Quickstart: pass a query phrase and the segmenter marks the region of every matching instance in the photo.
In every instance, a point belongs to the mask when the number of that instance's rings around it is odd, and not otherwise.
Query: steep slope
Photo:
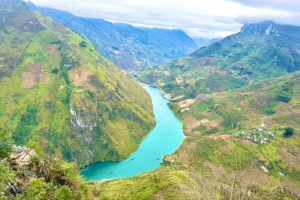
[[[36,199],[36,200],[43,199],[96,199],[89,189],[84,183],[78,172],[77,166],[73,163],[66,163],[58,158],[41,157],[32,149],[15,146],[7,149],[3,155],[4,151],[0,151],[0,199],[6,200],[15,199],[29,200]]]
[[[239,33],[228,37],[222,40],[200,49],[191,55],[175,61],[169,65],[159,69],[155,72],[151,71],[144,79],[161,82],[165,90],[175,96],[179,96],[183,95],[189,98],[194,98],[201,93],[211,93],[234,89],[256,81],[276,77],[290,73],[300,69],[300,27],[292,26],[280,25],[268,21],[256,24],[246,24]]]
[[[1,40],[0,45],[1,45],[0,52],[1,59],[0,62],[0,76],[7,74],[16,68],[19,62],[19,59],[27,46],[36,33],[40,31],[42,27],[38,21],[30,15],[29,10],[20,9],[20,12],[16,13],[12,17],[12,10],[15,9],[15,6],[19,9],[21,5],[20,4],[16,5],[13,4],[14,0],[12,2],[12,4],[7,4],[11,1],[7,0],[8,1],[0,1],[0,15],[1,19],[0,26],[1,30],[0,35]],[[5,45],[9,43],[12,45],[7,46]]]
[[[172,30],[153,28],[141,28],[125,24],[111,23],[101,19],[94,19],[78,17],[66,12],[49,8],[36,6],[29,2],[31,8],[40,12],[63,24],[67,27],[88,38],[103,55],[116,63],[124,69],[133,70],[150,67],[160,64],[165,64],[177,58],[188,54],[197,49],[197,47],[193,40],[187,34],[180,30]]]
[[[234,91],[218,93],[210,96],[204,95],[182,112],[182,108],[174,101],[172,105],[177,114],[184,123],[184,127],[187,138],[182,146],[176,153],[165,158],[165,165],[155,172],[146,174],[132,179],[112,181],[98,184],[102,189],[101,195],[105,198],[125,199],[133,196],[137,199],[261,199],[300,199],[300,161],[299,157],[300,149],[300,72],[271,80],[260,82]],[[291,136],[283,136],[288,126],[296,132]]]
[[[1,54],[1,61],[4,61],[1,70],[1,74],[8,74],[0,79],[1,90],[0,95],[0,127],[9,133],[9,138],[19,145],[26,145],[50,154],[61,153],[66,161],[75,161],[81,166],[97,161],[112,160],[120,160],[131,154],[138,146],[140,142],[154,124],[151,101],[149,96],[143,88],[111,63],[99,55],[96,49],[85,39],[62,26],[41,15],[33,13],[29,10],[24,2],[17,0],[0,0],[2,24],[0,30],[2,47],[9,50]]]
[[[117,180],[98,184],[102,189],[101,195],[107,198],[125,199],[134,194],[136,199],[282,199],[300,199],[300,162],[299,158],[300,148],[300,77],[298,61],[300,57],[299,52],[299,44],[298,27],[276,25],[272,22],[265,22],[259,24],[245,25],[241,32],[209,46],[205,47],[188,57],[178,60],[168,66],[152,70],[142,78],[151,82],[155,82],[171,95],[171,106],[184,125],[184,131],[187,137],[180,149],[174,154],[166,157],[164,165],[157,171],[127,180]],[[234,68],[238,64],[244,68]]]

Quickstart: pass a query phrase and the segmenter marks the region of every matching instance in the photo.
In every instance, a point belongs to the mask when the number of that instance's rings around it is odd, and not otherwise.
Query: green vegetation
[[[101,52],[106,57],[115,62],[119,66],[124,69],[131,70],[140,70],[145,68],[152,67],[170,62],[174,59],[192,52],[198,47],[193,40],[184,32],[180,30],[172,30],[156,28],[141,28],[126,24],[111,23],[102,19],[94,19],[79,17],[65,11],[57,10],[50,8],[36,6],[31,3],[28,3],[32,10],[36,10],[71,29],[90,40],[100,53]],[[81,48],[86,48],[87,44],[83,41],[79,41],[78,43]]]
[[[147,70],[137,74],[138,78],[148,83],[156,83],[174,98],[183,95],[187,98],[195,98],[201,94],[208,94],[225,91],[230,91],[258,81],[277,77],[300,70],[299,38],[299,34],[292,34],[298,32],[300,28],[295,26],[278,25],[273,22],[263,22],[261,23],[247,25],[238,33],[225,38],[206,47],[201,48],[192,54],[176,60],[168,65],[152,69]],[[288,92],[289,85],[282,85],[275,97],[279,101],[288,102],[292,94]],[[265,108],[266,113],[273,114],[272,108]],[[266,34],[267,30],[272,30],[272,34]]]
[[[276,100],[281,102],[288,103],[291,99],[293,95],[293,90],[292,92],[293,84],[290,82],[286,82],[284,83],[277,89],[276,94]]]
[[[300,162],[298,158],[300,151],[300,137],[295,133],[292,138],[284,136],[286,131],[288,136],[300,129],[299,100],[300,89],[299,68],[300,64],[299,45],[300,38],[297,34],[299,27],[277,25],[272,22],[262,22],[264,23],[246,25],[240,33],[228,37],[207,47],[203,47],[193,54],[177,60],[166,66],[147,70],[136,75],[140,80],[159,85],[171,98],[171,106],[183,122],[187,139],[180,149],[168,159],[167,166],[170,170],[185,170],[189,172],[189,178],[196,181],[194,186],[187,185],[188,181],[179,185],[186,189],[193,188],[194,199],[299,199],[299,186]],[[271,27],[271,34],[266,34],[266,30]],[[120,187],[122,182],[112,182]],[[162,169],[153,173],[158,174]],[[169,195],[166,191],[163,195]],[[291,127],[287,131],[286,127]]]
[[[283,136],[286,138],[288,138],[294,135],[295,134],[295,130],[293,128],[289,127],[287,128],[285,128],[284,131]]]
[[[300,183],[300,137],[297,133],[300,129],[300,72],[267,80],[266,74],[271,77],[275,77],[293,72],[298,69],[297,47],[284,40],[286,26],[280,28],[282,38],[272,35],[252,35],[245,26],[242,32],[200,50],[189,57],[176,61],[169,66],[156,69],[154,73],[144,73],[141,77],[150,82],[155,81],[173,97],[170,104],[183,123],[187,137],[181,148],[173,154],[166,156],[164,164],[159,170],[128,179],[109,181],[98,183],[84,183],[79,174],[78,168],[91,162],[123,159],[135,150],[147,131],[153,127],[154,121],[152,116],[150,99],[139,85],[98,54],[94,47],[87,40],[45,17],[30,12],[21,1],[0,0],[1,15],[7,16],[15,16],[9,24],[10,27],[1,26],[0,33],[11,57],[16,64],[11,71],[6,68],[11,60],[1,63],[0,122],[0,199],[175,199],[298,199]],[[18,144],[32,148],[37,152],[28,162],[22,165],[12,158],[20,149],[12,144]],[[23,39],[16,47],[12,41],[19,37]],[[276,38],[282,43],[288,46],[278,45]],[[287,52],[291,54],[292,58],[287,58]]]
[[[0,163],[0,199],[35,200],[47,199],[60,200],[83,199],[96,199],[90,188],[85,184],[79,174],[76,164],[64,162],[60,157],[42,157],[38,156],[36,157],[31,157],[28,163],[24,163],[22,166],[15,163],[8,157]]]
[[[31,147],[45,155],[62,155],[65,160],[75,162],[81,167],[95,161],[120,160],[126,158],[136,149],[143,138],[154,126],[151,101],[145,90],[136,82],[122,72],[118,68],[98,54],[90,42],[59,24],[39,14],[34,13],[27,8],[26,3],[19,0],[10,1],[0,0],[0,15],[6,18],[6,23],[0,27],[0,33],[2,40],[1,44],[6,53],[1,53],[1,62],[11,57],[17,61],[13,69],[7,70],[7,66],[11,66],[11,62],[2,63],[0,69],[3,76],[0,80],[1,89],[0,94],[0,127],[7,132],[5,139],[1,139],[1,154],[6,157],[9,144],[14,144]]]
[[[8,156],[8,154],[11,150],[11,147],[9,143],[7,142],[1,142],[0,140],[0,159],[2,159]]]
[[[300,152],[300,137],[296,134],[291,138],[283,137],[282,133],[290,126],[294,131],[300,130],[299,117],[300,72],[267,81],[259,82],[233,91],[218,93],[201,97],[184,111],[180,107],[180,100],[172,100],[172,107],[183,122],[187,138],[179,150],[174,154],[166,157],[165,165],[158,170],[132,179],[111,181],[95,184],[103,190],[100,194],[107,199],[114,197],[118,199],[147,199],[151,198],[168,199],[298,199],[300,166],[298,156]],[[274,115],[266,116],[259,106],[272,104],[272,102],[276,102],[272,107],[275,111]],[[275,98],[284,91],[287,85],[291,100],[285,102]],[[185,177],[181,181],[177,181],[179,177]]]
[[[30,106],[26,109],[26,113],[22,115],[21,115],[19,124],[13,133],[13,140],[14,140],[16,144],[21,145],[28,143],[28,142],[31,138],[32,130],[34,127],[38,125],[38,121],[37,116],[38,111],[36,107],[32,106]]]
[[[86,41],[82,41],[79,43],[80,47],[85,48],[87,47],[87,45]]]
[[[297,73],[266,81],[259,82],[234,90],[199,96],[200,97],[185,109],[181,107],[184,97],[172,100],[170,105],[183,122],[187,138],[183,145],[175,154],[166,157],[165,166],[154,172],[127,180],[110,181],[98,184],[104,191],[100,194],[109,199],[114,196],[118,199],[127,198],[129,193],[134,195],[130,195],[130,199],[147,199],[151,198],[172,199],[290,199],[298,199],[300,163],[298,157],[300,150],[300,137],[296,134],[291,138],[282,137],[286,127],[291,127],[294,131],[300,130],[299,115],[300,73]],[[186,177],[180,182],[176,182],[177,178],[171,175],[180,171]],[[268,114],[267,109],[271,109],[275,112]],[[280,97],[289,97],[287,102]],[[146,190],[156,186],[157,190]],[[157,177],[153,181],[151,177]],[[242,135],[237,137],[238,133]]]

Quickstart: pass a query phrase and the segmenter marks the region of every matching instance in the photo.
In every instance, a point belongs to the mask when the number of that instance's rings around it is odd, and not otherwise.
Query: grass
[[[31,13],[25,6],[15,8],[38,22],[39,29],[28,35],[22,32],[18,33],[18,24],[22,19],[17,18],[10,26],[11,29],[0,29],[0,33],[8,47],[14,47],[18,54],[10,54],[19,60],[18,65],[9,75],[0,78],[0,84],[3,88],[0,92],[0,127],[8,132],[12,141],[19,145],[26,145],[36,148],[41,145],[40,150],[47,154],[62,154],[67,161],[75,161],[80,166],[84,166],[92,162],[123,159],[128,156],[136,149],[143,138],[154,126],[154,120],[151,101],[149,96],[139,84],[123,73],[115,66],[99,54],[89,41],[40,14]],[[72,70],[79,70],[90,75],[84,81],[84,74],[78,79],[72,75]],[[19,46],[14,46],[13,37],[25,37],[24,41],[19,41]],[[70,111],[71,107],[77,113],[73,116]],[[77,126],[80,120],[81,125]]]
[[[246,70],[236,65],[232,66],[234,74],[225,73],[223,68],[226,63],[241,60],[248,66],[261,63],[262,57],[258,51],[249,51],[248,46],[244,47],[244,52],[235,52],[235,56],[229,56],[231,50],[242,48],[238,43],[231,46],[226,45],[219,54],[227,58],[222,61],[214,60],[222,64],[221,68],[214,66],[210,68],[193,69],[190,65],[171,70],[171,74],[167,79],[171,82],[163,87],[175,97],[182,94],[189,98],[195,98],[201,93],[200,98],[191,106],[189,111],[182,113],[177,107],[176,102],[172,102],[172,107],[183,121],[189,117],[199,121],[205,119],[216,124],[214,131],[205,136],[206,127],[202,124],[192,130],[192,133],[177,152],[169,156],[175,161],[164,165],[158,170],[129,179],[83,184],[76,165],[64,162],[59,159],[60,154],[67,161],[76,161],[80,167],[92,161],[120,160],[134,151],[146,132],[150,130],[154,124],[151,109],[150,99],[138,84],[119,71],[114,65],[99,55],[93,46],[85,39],[43,17],[38,14],[37,18],[44,29],[35,34],[23,52],[18,66],[9,75],[1,78],[0,83],[3,88],[0,92],[0,125],[7,133],[1,140],[4,147],[14,142],[32,147],[38,151],[43,158],[47,157],[46,164],[50,177],[30,178],[21,181],[18,172],[0,163],[0,189],[5,188],[9,181],[17,181],[26,186],[24,191],[16,197],[20,199],[45,198],[51,196],[63,199],[88,199],[92,198],[111,199],[241,199],[295,199],[290,188],[282,189],[284,183],[292,183],[299,187],[299,171],[286,158],[294,155],[288,151],[284,152],[287,156],[279,152],[288,148],[298,151],[300,147],[299,138],[299,117],[298,113],[299,73],[270,81],[250,85],[237,90],[248,82],[235,75],[239,76],[252,73],[251,68]],[[262,118],[270,131],[276,132],[276,137],[266,144],[255,144],[248,140],[234,137],[235,132],[261,127]],[[289,138],[282,137],[284,128],[290,126],[296,130],[296,134]],[[217,51],[220,43],[210,48],[203,48],[196,56]],[[25,174],[36,173],[39,165],[36,159],[31,166]],[[256,74],[253,79],[260,77],[270,63],[263,63],[262,71]],[[170,76],[176,74],[184,81],[180,84]],[[82,74],[80,81],[74,76],[73,69]],[[246,52],[251,52],[248,58],[242,58]],[[1,156],[8,156],[7,148]],[[53,159],[49,155],[55,154],[57,158]],[[262,167],[266,168],[269,172],[263,172]],[[293,119],[289,116],[293,111]],[[283,172],[284,176],[278,173]]]
[[[199,121],[206,118],[210,122],[217,122],[220,118],[223,123],[218,123],[213,132],[209,132],[203,123],[192,129],[182,146],[175,154],[167,156],[175,160],[156,171],[127,180],[112,181],[98,184],[104,191],[104,197],[109,198],[116,196],[116,199],[128,198],[127,194],[137,194],[136,198],[166,198],[175,194],[174,199],[180,199],[178,195],[184,187],[185,199],[189,199],[190,195],[194,198],[214,199],[221,198],[230,198],[232,185],[236,178],[234,196],[238,199],[242,196],[246,199],[260,198],[298,199],[291,193],[296,192],[299,187],[299,169],[294,169],[298,159],[286,160],[296,153],[290,153],[294,151],[299,152],[299,137],[297,133],[290,138],[283,138],[284,128],[292,125],[295,130],[299,130],[299,121],[297,101],[299,73],[291,75],[270,81],[262,82],[245,87],[238,90],[219,93],[200,98],[197,102],[190,106],[188,111],[182,112],[177,106],[177,101],[172,102],[172,106],[179,118],[183,120],[185,129],[189,129],[190,118]],[[265,144],[257,144],[247,140],[234,137],[235,132],[261,127],[262,117],[269,131],[275,132],[275,137]],[[174,190],[165,189],[160,187],[161,180],[168,181],[168,185],[174,183],[171,174],[180,171],[188,172],[184,181],[175,184]],[[262,106],[270,106],[275,111],[272,115],[267,116]],[[157,176],[162,173],[171,179],[164,177],[158,182],[150,179],[150,177]],[[287,102],[275,97],[282,94],[282,90],[284,95],[291,99]],[[245,190],[252,192],[250,197],[243,196]],[[158,191],[154,190],[149,193],[146,188],[158,187]],[[292,107],[294,116],[292,120],[290,112],[286,112]],[[286,183],[295,185],[296,189],[285,185]],[[123,193],[121,189],[126,186],[127,191]],[[143,188],[144,192],[140,192],[137,188]],[[146,181],[151,180],[151,185]],[[265,168],[269,172],[264,172]]]
[[[195,199],[298,199],[293,193],[299,192],[299,169],[294,168],[300,164],[293,155],[298,155],[300,148],[297,133],[300,129],[299,122],[299,72],[288,75],[294,67],[289,61],[289,55],[283,53],[287,50],[271,38],[252,36],[245,36],[240,34],[227,38],[208,47],[203,48],[191,56],[176,61],[167,66],[142,72],[136,76],[147,82],[157,84],[173,98],[184,96],[171,102],[171,107],[183,122],[185,131],[188,135],[186,140],[178,151],[167,157],[174,159],[174,163],[169,163],[158,170],[129,180],[112,181],[98,184],[104,190],[105,197],[120,199],[127,197],[126,194],[138,194],[137,198],[142,197],[162,199],[174,194],[176,199],[180,199],[177,193],[182,192],[181,187]],[[254,143],[249,140],[235,137],[234,133],[261,128],[263,125],[267,131],[275,132],[275,137],[265,144]],[[163,180],[168,180],[169,184],[174,183],[171,174],[180,170],[187,172],[185,181],[176,184],[175,190],[168,190],[159,187],[160,183],[149,178],[163,173],[171,179],[164,177]],[[283,138],[283,132],[285,127],[291,127],[296,130],[296,134],[290,138]],[[196,101],[184,111],[180,106],[180,101],[191,98]],[[142,193],[137,192],[135,188],[150,188],[158,186],[160,192]],[[128,184],[127,191],[122,193],[123,184]],[[212,123],[215,127],[212,131],[210,127]],[[286,186],[290,184],[297,186],[295,187]],[[151,184],[142,180],[150,180]],[[268,78],[282,76],[282,77],[270,79]],[[187,194],[184,199],[190,199]],[[251,192],[250,196],[246,193]]]

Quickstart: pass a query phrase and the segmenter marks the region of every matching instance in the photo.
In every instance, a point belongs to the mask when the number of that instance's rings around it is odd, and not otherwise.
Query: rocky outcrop
[[[24,147],[17,146],[13,146],[12,151],[12,152],[9,157],[11,161],[12,164],[15,165],[22,166],[26,166],[30,164],[31,158],[36,157],[37,155],[36,151],[32,149]]]
[[[28,187],[30,183],[30,181],[35,179],[42,178],[45,182],[49,182],[51,180],[50,175],[49,168],[45,162],[45,161],[41,159],[35,150],[25,147],[17,146],[13,146],[10,153],[9,157],[2,160],[0,162],[1,163],[6,166],[9,166],[10,171],[15,174],[15,178],[11,178],[7,183],[4,191],[0,191],[0,198],[6,196],[15,197],[16,195],[24,193]]]
[[[272,21],[265,21],[260,23],[246,24],[244,25],[241,31],[242,34],[248,34],[263,35],[267,36],[270,35],[274,35],[279,36],[279,34],[277,28],[278,25]]]

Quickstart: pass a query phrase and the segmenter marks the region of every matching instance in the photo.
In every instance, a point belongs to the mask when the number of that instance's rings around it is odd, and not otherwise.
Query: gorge
[[[144,86],[152,98],[153,107],[156,123],[156,127],[149,133],[136,151],[129,157],[125,160],[120,162],[107,162],[95,163],[82,170],[81,173],[87,181],[110,179],[126,178],[138,175],[145,172],[152,171],[158,168],[163,161],[163,157],[168,154],[171,154],[179,148],[184,139],[184,136],[181,123],[168,106],[168,100],[163,96],[158,88],[148,86]]]

